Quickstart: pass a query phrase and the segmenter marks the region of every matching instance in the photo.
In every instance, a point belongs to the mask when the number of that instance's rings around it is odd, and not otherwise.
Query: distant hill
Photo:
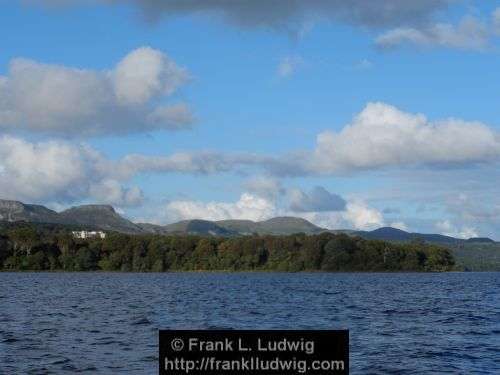
[[[284,234],[282,235],[297,233],[301,232],[309,234],[313,234],[318,233],[325,231],[325,229],[319,227],[302,218],[290,217],[276,217],[263,222],[259,222],[259,233],[268,234]]]
[[[257,233],[259,228],[259,223],[249,220],[223,220],[221,221],[216,221],[215,223],[220,226],[230,231],[235,232],[242,234],[250,234]]]
[[[108,205],[83,205],[81,206],[73,207],[60,213],[59,216],[64,222],[81,225],[90,225],[98,227],[103,230],[108,230],[126,233],[140,233],[144,230],[139,226],[117,214],[113,207]]]
[[[373,239],[391,241],[396,241],[405,242],[419,239],[424,241],[438,244],[455,245],[467,243],[470,244],[497,244],[494,240],[484,237],[477,237],[466,239],[461,239],[449,236],[438,234],[432,234],[412,233],[390,227],[383,227],[370,231],[356,231],[347,233],[351,235],[357,235],[366,239]]]
[[[147,233],[156,234],[160,234],[164,233],[164,227],[159,225],[147,223],[135,223],[143,232]]]
[[[204,220],[186,220],[163,226],[159,226],[148,224],[138,224],[142,229],[150,233],[169,234],[188,234],[203,235],[226,236],[250,235],[255,233],[264,235],[265,234],[283,235],[303,232],[309,234],[319,233],[325,230],[316,226],[308,221],[300,218],[288,217],[279,217],[260,222],[256,222],[248,220],[224,220],[215,222]]]
[[[201,220],[186,220],[164,226],[164,233],[173,234],[175,233],[180,234],[184,233],[187,234],[204,235],[221,236],[232,236],[240,234],[235,231],[229,230],[211,221]]]
[[[4,200],[0,200],[0,220],[12,222],[17,221],[35,222],[40,223],[46,222],[51,223],[60,223],[61,219],[59,218],[58,213],[43,206],[37,205],[26,204],[16,201]]]
[[[489,238],[481,237],[473,237],[475,238],[470,238],[465,241],[468,243],[487,244],[494,244],[495,242],[495,241]]]
[[[111,205],[85,205],[73,207],[59,213],[43,206],[27,204],[16,201],[0,200],[0,222],[18,222],[22,221],[36,223],[56,224],[91,228],[133,234],[188,234],[204,236],[235,236],[256,234],[265,235],[285,235],[297,233],[315,234],[327,231],[333,233],[344,233],[350,236],[358,236],[368,239],[405,242],[419,239],[428,242],[446,245],[475,244],[496,244],[496,242],[488,238],[472,238],[465,240],[438,234],[430,234],[412,233],[390,227],[384,227],[369,231],[341,230],[329,230],[319,227],[304,219],[295,217],[278,217],[258,222],[247,220],[225,220],[219,221],[197,220],[186,220],[163,226],[146,223],[135,223],[119,215]]]
[[[277,217],[265,221],[255,222],[248,220],[229,220],[217,221],[216,224],[228,230],[242,234],[251,234],[255,233],[260,234],[268,234],[283,235],[297,233],[304,233],[311,234],[323,232],[325,229],[319,227],[302,218],[290,217]]]
[[[57,224],[82,227],[105,230],[134,234],[144,232],[140,227],[116,213],[113,207],[106,205],[86,205],[74,207],[59,213],[43,206],[37,205],[26,204],[16,201],[0,200],[0,221],[9,222],[23,222],[36,223]]]
[[[463,240],[452,237],[439,234],[433,234],[411,233],[398,229],[390,227],[381,227],[383,228],[376,229],[372,231],[360,231],[354,232],[354,234],[369,239],[373,239],[393,241],[410,241],[414,240],[419,239],[429,242],[438,243],[455,243],[463,241]]]

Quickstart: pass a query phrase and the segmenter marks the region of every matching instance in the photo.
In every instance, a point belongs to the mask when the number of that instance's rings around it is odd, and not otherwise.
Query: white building
[[[105,239],[107,234],[101,231],[73,231],[72,233],[74,238],[82,239],[95,238]]]

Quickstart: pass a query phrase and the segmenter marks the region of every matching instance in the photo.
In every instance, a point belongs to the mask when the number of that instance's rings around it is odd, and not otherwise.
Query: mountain
[[[410,241],[420,239],[428,242],[440,244],[456,244],[465,242],[474,243],[494,243],[496,242],[488,238],[472,238],[465,240],[439,234],[432,234],[412,233],[390,227],[384,227],[370,231],[361,231],[353,232],[353,234],[368,239],[374,239],[390,241]]]
[[[318,227],[306,220],[300,218],[290,217],[277,217],[261,222],[256,222],[248,220],[224,220],[220,221],[194,220],[186,220],[163,226],[141,223],[137,225],[145,231],[149,233],[166,234],[187,234],[202,235],[225,236],[250,235],[255,233],[263,235],[267,234],[274,235],[283,235],[297,233],[301,232],[309,234],[319,233],[325,230]]]
[[[248,234],[257,233],[262,235],[266,234],[283,235],[303,232],[309,234],[319,233],[326,230],[316,226],[303,218],[289,217],[277,217],[265,221],[257,222],[246,220],[229,220],[217,221],[216,224],[230,231],[236,232],[240,234]]]
[[[495,241],[489,238],[483,237],[474,237],[466,240],[467,243],[487,244],[495,243]]]
[[[0,221],[9,222],[25,222],[54,224],[75,225],[97,229],[115,231],[126,233],[142,233],[143,231],[140,227],[116,213],[113,207],[105,205],[86,205],[74,207],[59,213],[40,205],[25,204],[17,201],[0,200]]]
[[[16,201],[4,200],[0,200],[0,220],[9,222],[20,221],[43,223],[61,223],[61,219],[59,218],[58,213],[43,206],[37,205],[26,204]]]
[[[147,223],[134,223],[144,232],[154,234],[160,234],[164,233],[164,227],[159,225]]]
[[[249,220],[222,220],[214,222],[221,227],[225,228],[225,229],[230,231],[235,232],[242,234],[250,234],[257,233],[259,224],[253,221]]]
[[[37,223],[71,225],[132,234],[190,234],[204,236],[229,236],[250,235],[256,233],[262,235],[285,235],[297,233],[315,234],[327,231],[333,233],[344,233],[350,236],[358,236],[369,239],[404,242],[420,239],[429,242],[445,245],[472,244],[496,244],[496,242],[488,238],[472,238],[465,240],[438,234],[430,234],[412,233],[390,227],[384,227],[369,231],[341,230],[329,230],[319,227],[304,219],[295,217],[278,217],[258,222],[247,220],[224,220],[218,221],[196,220],[186,220],[163,226],[146,223],[134,223],[118,214],[111,205],[85,205],[73,207],[59,213],[39,205],[26,204],[16,201],[0,200],[0,222],[14,222],[21,221]]]
[[[188,234],[201,235],[224,236],[231,236],[238,235],[239,233],[222,227],[211,221],[201,220],[186,220],[164,226],[164,233],[173,234]]]
[[[283,235],[297,233],[301,233],[312,234],[319,233],[325,231],[325,229],[319,227],[302,218],[290,217],[276,217],[262,222],[258,222],[259,226],[258,233],[265,234],[279,234]]]
[[[66,223],[82,225],[87,225],[97,227],[103,230],[108,230],[126,233],[142,233],[143,231],[141,227],[122,217],[116,212],[112,206],[106,205],[83,205],[74,207],[59,213],[59,217]]]
[[[163,226],[146,223],[134,223],[124,218],[117,213],[111,205],[84,205],[73,207],[59,213],[43,206],[26,204],[15,201],[0,200],[0,221],[14,222],[21,221],[39,223],[74,225],[98,229],[134,234],[144,233],[167,234],[185,234],[223,236],[229,236],[246,235],[256,233],[260,234],[283,235],[302,232],[309,234],[319,233],[325,230],[304,219],[292,217],[278,217],[260,222],[256,222],[248,220],[226,220],[214,222],[205,220],[187,220]]]

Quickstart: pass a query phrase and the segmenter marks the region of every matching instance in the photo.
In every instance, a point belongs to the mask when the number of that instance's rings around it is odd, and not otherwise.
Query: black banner
[[[205,331],[185,330],[161,330],[159,336],[159,373],[174,375],[181,374],[204,375],[240,374],[271,375],[312,374],[316,375],[325,374],[349,374],[349,332],[345,330],[324,330],[314,331],[306,330],[276,331],[258,331],[212,330]]]

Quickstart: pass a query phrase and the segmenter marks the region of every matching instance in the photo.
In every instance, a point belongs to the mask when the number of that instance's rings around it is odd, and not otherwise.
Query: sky
[[[299,216],[325,228],[371,230],[385,225],[414,232],[440,233],[463,238],[486,236],[500,240],[500,109],[499,82],[500,1],[432,0],[405,2],[390,0],[322,0],[275,2],[260,0],[127,0],[43,0],[3,1],[0,16],[0,198],[42,204],[56,210],[87,203],[112,204],[118,212],[133,220],[164,224],[185,219],[239,219],[262,220],[277,216]]]

